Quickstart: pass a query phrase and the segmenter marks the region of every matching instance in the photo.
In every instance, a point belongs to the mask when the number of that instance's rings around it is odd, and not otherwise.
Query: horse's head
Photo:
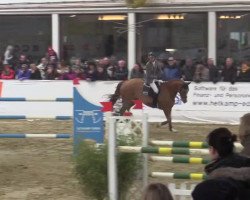
[[[188,85],[192,82],[183,82],[182,86],[180,88],[179,92],[182,102],[185,103],[187,102],[187,95],[189,90],[189,86]]]

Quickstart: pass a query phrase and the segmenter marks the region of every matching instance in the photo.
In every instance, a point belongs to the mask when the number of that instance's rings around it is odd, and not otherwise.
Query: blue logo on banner
[[[81,96],[77,89],[74,86],[74,142],[75,148],[79,143],[79,142],[85,139],[90,139],[94,140],[98,143],[103,143],[104,136],[103,119],[103,114],[101,111],[102,107],[98,106],[95,105],[89,102]]]

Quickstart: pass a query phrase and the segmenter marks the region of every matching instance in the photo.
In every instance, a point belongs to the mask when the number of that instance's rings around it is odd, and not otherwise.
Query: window
[[[41,58],[45,56],[47,49],[51,44],[51,16],[41,16],[37,15],[33,16],[19,16],[0,16],[0,25],[1,29],[0,32],[0,36],[1,46],[0,44],[1,55],[4,55],[7,46],[10,45],[14,46],[14,53],[17,58],[21,53],[26,54],[31,60],[35,62],[39,62]]]
[[[232,57],[237,65],[242,61],[250,59],[250,26],[249,22],[250,18],[250,13],[244,12],[225,12],[221,13],[217,13],[217,54],[218,64],[222,65],[227,57]]]
[[[144,63],[146,62],[147,52],[153,51],[162,59],[172,55],[177,59],[183,60],[187,57],[198,60],[201,60],[202,58],[207,56],[207,13],[196,14],[190,13],[173,13],[171,14],[139,14],[137,20],[137,59],[140,60]]]
[[[114,15],[96,15],[62,15],[60,20],[61,26],[61,57],[65,60],[69,61],[73,57],[78,57],[84,60],[98,59],[105,56],[109,57],[114,56],[118,59],[122,58],[125,59],[127,58],[127,16],[118,14]]]

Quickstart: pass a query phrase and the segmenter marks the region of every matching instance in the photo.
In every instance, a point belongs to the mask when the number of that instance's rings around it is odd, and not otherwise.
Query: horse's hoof
[[[156,123],[156,128],[160,128],[162,126],[161,123]]]
[[[171,129],[173,130],[171,132],[175,133],[179,132],[175,129]]]

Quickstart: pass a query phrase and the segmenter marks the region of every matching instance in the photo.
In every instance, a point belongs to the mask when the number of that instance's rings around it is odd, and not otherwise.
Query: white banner
[[[215,84],[211,83],[201,83],[199,84],[191,83],[188,97],[188,101],[185,105],[177,99],[178,104],[173,107],[172,117],[174,122],[183,122],[216,123],[222,123],[239,124],[239,118],[244,114],[250,112],[250,83],[237,83],[233,85],[229,83],[219,83]],[[73,85],[71,81],[6,81],[2,80],[2,88],[1,97],[18,97],[34,99],[72,98],[73,94]],[[49,116],[72,115],[72,103],[68,102],[0,102],[0,115],[28,115]],[[118,82],[112,81],[91,82],[81,81],[81,86],[83,89],[84,97],[90,102],[100,106],[100,102],[108,100],[108,95],[114,93],[116,86]],[[149,113],[149,121],[153,122],[158,121],[164,121],[165,119],[163,112],[161,110],[144,107],[144,112]]]

